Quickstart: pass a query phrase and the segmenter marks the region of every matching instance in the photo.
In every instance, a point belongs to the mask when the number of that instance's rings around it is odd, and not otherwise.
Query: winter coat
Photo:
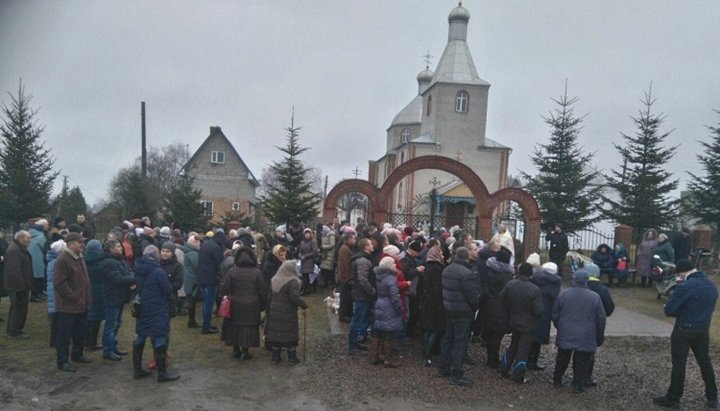
[[[557,330],[556,343],[557,347],[567,350],[572,350],[582,352],[595,352],[598,346],[602,345],[604,338],[604,333],[606,318],[600,297],[584,285],[576,284],[560,292],[553,306],[552,315],[552,320]]]
[[[320,268],[326,270],[333,270],[335,267],[336,236],[333,230],[330,230],[327,234],[322,236],[321,245],[321,258]]]
[[[140,317],[136,321],[136,335],[147,337],[153,337],[168,336],[170,329],[170,314],[168,308],[168,302],[173,290],[166,273],[157,261],[148,256],[144,256],[137,260],[133,269],[135,281],[142,301]]]
[[[184,247],[184,252],[185,254],[183,264],[183,285],[186,295],[194,298],[202,295],[199,289],[199,285],[197,280],[198,270],[198,259],[199,257],[198,250],[187,244]]]
[[[376,293],[376,283],[375,274],[372,268],[371,256],[365,253],[359,253],[352,257],[352,263],[353,283],[351,292],[352,300],[367,302],[374,300]]]
[[[82,257],[74,255],[67,248],[59,256],[55,264],[54,271],[54,284],[56,308],[58,312],[77,314],[86,313],[91,306],[92,301],[91,284],[86,265]]]
[[[442,273],[442,285],[443,305],[447,313],[451,315],[458,315],[471,314],[475,312],[479,298],[479,293],[475,274],[470,270],[468,262],[456,258],[453,262],[444,269]]]
[[[627,278],[629,275],[629,257],[626,249],[622,243],[619,243],[619,249],[614,249],[612,252],[613,261],[615,270],[619,278]],[[620,269],[619,265],[620,261],[625,261],[625,269]]]
[[[374,270],[377,281],[377,299],[375,302],[373,329],[378,331],[387,332],[397,332],[403,330],[402,314],[403,316],[403,308],[400,297],[396,275],[396,271],[387,268],[375,267]]]
[[[664,311],[667,316],[676,317],[675,327],[685,330],[692,331],[707,331],[709,328],[718,297],[718,290],[716,285],[703,272],[696,272],[689,275],[685,281],[679,282],[665,306]]]
[[[553,231],[546,235],[545,242],[550,242],[549,255],[550,260],[555,261],[560,261],[564,260],[569,250],[568,238],[566,234],[563,232],[558,233]]]
[[[46,253],[47,265],[46,263],[47,286],[47,298],[48,314],[54,314],[57,312],[57,308],[55,299],[54,282],[54,270],[57,259],[60,253],[59,253],[51,249]]]
[[[538,286],[532,283],[529,277],[518,276],[518,278],[508,282],[501,292],[500,299],[505,307],[510,312],[509,324],[513,332],[521,332],[528,333],[534,331],[540,321],[543,310],[543,301],[542,294]]]
[[[28,250],[14,239],[5,254],[4,288],[9,291],[30,291],[33,287],[33,274],[32,257]]]
[[[418,269],[418,265],[416,257],[412,256],[406,251],[401,261],[402,270],[405,280],[410,281],[411,284],[407,291],[407,295],[414,296],[419,295],[418,292],[420,285],[422,281],[422,273]]]
[[[442,274],[444,266],[441,262],[433,261],[426,262],[426,268],[423,274],[420,310],[420,326],[422,330],[427,330],[441,332],[445,331],[445,313],[443,305],[442,282]]]
[[[230,296],[232,309],[230,323],[235,326],[248,327],[256,327],[260,325],[261,321],[261,312],[266,308],[268,295],[266,285],[261,272],[248,257],[247,260],[229,269],[221,286],[221,294]]]
[[[233,251],[227,249],[224,253],[224,257],[220,265],[220,277],[219,281],[221,284],[226,276],[227,271],[235,265],[235,259]]]
[[[213,238],[204,242],[201,247],[198,253],[198,263],[197,280],[201,287],[217,287],[220,276],[220,267],[224,257],[224,244],[226,240],[225,235],[221,233],[217,233]]]
[[[606,317],[608,317],[613,313],[615,306],[612,298],[608,288],[601,283],[600,279],[594,277],[590,277],[588,281],[588,288],[600,296],[603,307]]]
[[[284,262],[276,275],[271,282],[272,296],[270,307],[267,335],[268,340],[274,343],[296,344],[299,340],[298,314],[297,313],[298,308],[307,308],[307,303],[299,296],[300,282],[295,272],[295,260],[289,260]]]
[[[178,290],[183,286],[184,272],[183,266],[179,262],[175,254],[173,254],[169,260],[160,260],[159,262],[161,266],[167,274],[168,280],[171,284],[173,289],[173,293],[176,297]]]
[[[134,282],[133,276],[129,266],[123,256],[115,256],[114,254],[105,252],[98,258],[100,270],[103,276],[102,289],[102,296],[106,306],[111,307],[115,307],[123,305],[129,302],[130,296],[130,288]]]
[[[534,284],[538,286],[541,292],[543,300],[543,311],[535,331],[535,339],[542,344],[548,344],[551,330],[551,322],[552,306],[560,291],[562,283],[561,278],[556,275],[540,269],[534,269],[530,281]]]
[[[510,332],[509,325],[509,313],[500,299],[501,292],[505,285],[513,278],[514,270],[510,264],[499,262],[493,256],[486,262],[489,269],[488,278],[488,292],[483,294],[481,301],[484,328],[492,332],[504,334]]]
[[[600,269],[602,273],[606,273],[614,271],[615,263],[612,254],[612,249],[606,244],[602,244],[597,247],[596,251],[592,255],[592,259],[593,263],[597,265]],[[606,252],[601,252],[602,248],[606,250]]]
[[[282,263],[270,250],[266,256],[264,260],[262,271],[263,278],[267,289],[269,290],[272,277],[276,274]]]
[[[654,254],[657,243],[657,239],[650,239],[646,238],[639,245],[637,250],[638,256],[636,264],[636,269],[638,274],[642,277],[650,277],[652,274],[651,262]]]
[[[675,253],[671,243],[669,240],[663,240],[665,241],[658,242],[655,249],[654,254],[660,257],[661,261],[666,262],[673,263],[674,265],[675,259]]]
[[[90,280],[91,285],[92,303],[87,315],[88,321],[100,321],[105,319],[105,304],[103,298],[103,273],[100,266],[99,258],[102,253],[102,246],[100,242],[96,240],[90,240],[83,255]]]
[[[350,246],[345,243],[340,248],[338,252],[337,267],[337,279],[340,284],[344,284],[352,280],[352,258],[353,252]]]
[[[681,259],[688,259],[690,255],[691,249],[691,238],[680,233],[675,236],[672,242],[673,250],[674,248],[675,262]]]
[[[45,272],[45,248],[47,240],[44,233],[41,228],[30,227],[29,231],[31,236],[31,241],[28,246],[28,250],[32,257],[32,269],[34,278],[44,278]]]
[[[303,239],[299,246],[298,251],[299,258],[301,261],[301,274],[308,274],[313,273],[315,265],[315,260],[318,255],[318,247],[317,242],[313,239],[308,240],[304,238]]]

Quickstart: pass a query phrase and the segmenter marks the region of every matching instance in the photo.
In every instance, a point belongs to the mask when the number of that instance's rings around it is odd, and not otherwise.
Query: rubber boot
[[[133,344],[133,362],[134,372],[133,379],[140,379],[151,375],[151,372],[147,371],[142,368],[142,357],[143,353],[144,345]]]
[[[196,321],[196,304],[194,300],[192,300],[192,301],[188,299],[187,309],[188,315],[188,328],[200,328],[200,326]]]
[[[395,351],[395,341],[390,340],[386,340],[383,344],[383,348],[385,353],[385,359],[384,363],[385,367],[390,368],[397,368],[400,366],[399,359]]]
[[[371,339],[372,354],[371,357],[371,365],[376,365],[383,364],[383,358],[382,360],[380,355],[381,343],[381,339],[376,337]]]
[[[272,347],[272,363],[277,365],[278,364],[282,361],[281,358],[281,349],[278,347]]]
[[[157,381],[158,383],[178,380],[181,377],[177,374],[167,372],[167,346],[162,346],[154,349],[154,354],[157,365],[158,372]]]
[[[297,347],[290,347],[287,352],[288,360],[289,365],[295,365],[299,363],[300,362],[298,358],[297,357]]]

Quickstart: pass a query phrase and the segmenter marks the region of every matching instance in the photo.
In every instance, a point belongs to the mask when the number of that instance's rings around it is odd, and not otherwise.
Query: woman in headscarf
[[[313,231],[309,228],[305,228],[303,232],[303,238],[298,248],[298,253],[301,263],[302,285],[300,292],[301,295],[308,295],[311,291],[310,275],[314,272],[315,266],[315,260],[318,255],[318,247],[317,243],[313,238]],[[315,287],[313,282],[312,290],[313,292]]]
[[[298,308],[307,309],[307,305],[300,295],[300,283],[295,268],[296,260],[289,260],[284,262],[271,281],[272,298],[270,305],[268,338],[272,349],[272,364],[279,364],[281,360],[281,349],[286,347],[289,364],[293,365],[298,363],[297,350],[299,339],[299,332],[297,312]]]

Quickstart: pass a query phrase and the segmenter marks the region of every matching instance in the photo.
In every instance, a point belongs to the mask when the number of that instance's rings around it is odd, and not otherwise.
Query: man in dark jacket
[[[87,315],[91,302],[90,280],[85,262],[81,253],[84,247],[81,234],[71,232],[66,238],[66,247],[56,261],[54,272],[54,282],[57,312],[57,324],[55,345],[57,353],[57,365],[60,370],[68,372],[75,372],[74,367],[68,362],[71,357],[73,362],[83,363],[89,363],[93,361],[83,355],[83,351],[87,334]],[[70,342],[72,341],[72,353],[69,359]]]
[[[676,272],[681,280],[675,288],[673,294],[665,305],[664,310],[667,316],[676,317],[675,325],[671,337],[671,353],[672,361],[671,382],[665,396],[655,398],[653,402],[657,405],[665,407],[678,408],[684,389],[685,375],[688,350],[692,350],[701,371],[701,375],[705,385],[706,406],[710,408],[718,408],[718,397],[715,376],[708,350],[709,342],[709,328],[718,297],[718,290],[714,283],[703,273],[697,271],[691,261],[685,259],[677,261]]]
[[[402,270],[406,281],[412,282],[407,293],[409,300],[409,318],[407,324],[406,335],[413,335],[417,330],[417,326],[419,319],[421,295],[421,289],[420,285],[425,266],[418,264],[417,260],[422,250],[422,245],[420,241],[414,240],[409,243],[403,259],[401,260]]]
[[[202,307],[203,313],[202,334],[209,334],[218,333],[217,327],[212,325],[211,320],[216,298],[216,294],[220,276],[220,267],[224,257],[224,245],[227,240],[223,230],[218,229],[212,238],[204,242],[200,248],[198,255],[198,264],[197,281],[203,292],[203,302]]]
[[[28,231],[20,230],[14,234],[13,242],[8,248],[5,254],[5,267],[4,286],[8,293],[10,300],[10,305],[7,323],[7,335],[12,338],[19,339],[28,339],[29,337],[24,331],[26,321],[28,312],[29,294],[33,286],[33,277],[32,258],[27,248],[31,241],[31,236]]]
[[[675,262],[679,261],[683,259],[688,259],[690,255],[691,249],[691,245],[690,230],[684,226],[679,233],[674,237],[672,241],[672,245],[674,252]]]
[[[353,300],[353,314],[350,325],[349,338],[349,353],[352,355],[362,354],[361,351],[367,351],[366,347],[360,345],[359,342],[367,340],[366,332],[369,320],[370,308],[374,299],[376,294],[375,285],[375,275],[373,271],[373,265],[371,260],[374,247],[372,241],[367,238],[363,238],[357,241],[359,253],[352,258],[352,268],[353,282],[351,295]]]
[[[573,356],[573,377],[572,388],[574,393],[583,393],[587,383],[588,369],[592,355],[604,341],[604,333],[606,318],[600,297],[595,293],[587,288],[588,276],[587,271],[580,270],[573,273],[573,285],[560,292],[553,306],[552,313],[552,320],[557,330],[556,343],[558,349],[553,379],[555,388],[562,388],[562,378]]]
[[[503,358],[501,369],[501,375],[506,375],[512,366],[512,380],[521,384],[526,383],[525,375],[530,347],[534,338],[534,333],[543,311],[543,303],[542,294],[538,286],[529,281],[533,273],[533,267],[527,263],[523,263],[519,266],[517,278],[508,282],[500,294],[500,299],[510,314],[509,322],[512,333],[511,343]]]
[[[455,260],[443,270],[442,275],[443,305],[447,316],[445,333],[443,337],[442,346],[440,374],[444,376],[450,376],[452,384],[460,386],[469,386],[473,383],[464,377],[464,364],[471,323],[476,310],[479,294],[476,277],[469,267],[469,249],[460,246],[456,251]]]
[[[550,242],[549,255],[550,261],[555,263],[558,268],[558,275],[562,278],[563,270],[563,266],[566,255],[569,250],[568,238],[562,229],[561,223],[554,226],[554,230],[546,235],[546,242]]]
[[[126,352],[119,351],[117,347],[117,337],[122,321],[123,306],[129,301],[131,288],[134,282],[132,274],[128,265],[123,256],[123,249],[122,244],[115,240],[108,240],[103,245],[104,252],[99,258],[99,270],[103,275],[102,288],[102,295],[105,306],[105,320],[102,339],[103,351],[103,358],[113,361],[119,361]]]
[[[479,289],[481,293],[487,293],[488,291],[489,272],[490,270],[487,264],[488,259],[496,257],[501,247],[500,242],[496,241],[485,245],[479,250],[475,263]],[[471,327],[471,330],[473,334],[473,342],[480,342],[483,334],[483,304],[479,304],[477,313]],[[481,300],[483,300],[481,295]]]

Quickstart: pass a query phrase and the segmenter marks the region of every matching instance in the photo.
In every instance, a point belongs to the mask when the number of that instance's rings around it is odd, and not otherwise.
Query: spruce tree
[[[559,99],[552,99],[558,106],[555,110],[551,111],[547,117],[543,116],[544,121],[550,128],[550,141],[546,144],[538,144],[530,158],[532,162],[538,169],[538,173],[535,177],[521,171],[522,176],[527,182],[526,188],[538,201],[542,217],[542,226],[544,230],[550,229],[557,223],[561,223],[566,232],[575,232],[591,226],[600,219],[598,212],[598,201],[600,197],[600,187],[591,185],[595,173],[590,166],[590,161],[594,153],[588,153],[579,145],[578,140],[584,117],[576,116],[572,107],[579,99],[567,97],[567,84],[564,93]]]
[[[286,155],[281,162],[274,162],[270,167],[270,171],[275,177],[272,182],[268,182],[263,194],[259,196],[259,203],[265,216],[275,224],[286,224],[301,223],[310,224],[317,215],[317,210],[320,200],[319,196],[311,190],[312,182],[309,176],[309,169],[297,158],[309,148],[300,147],[299,138],[300,127],[294,127],[294,117],[287,129],[287,145],[283,147],[275,147]]]
[[[110,202],[119,208],[121,219],[138,218],[144,216],[149,216],[154,221],[157,213],[157,206],[153,203],[151,194],[152,188],[143,177],[141,168],[136,165],[119,170],[111,182],[110,191]]]
[[[0,124],[0,192],[0,202],[0,223],[9,224],[17,224],[47,212],[50,208],[49,199],[58,172],[53,171],[54,159],[49,149],[45,148],[40,138],[44,128],[37,125],[34,118],[38,112],[30,107],[32,95],[26,95],[21,81],[16,96],[9,93],[10,99],[9,106],[3,103],[1,109],[3,118]]]
[[[716,240],[720,237],[719,229],[720,221],[720,121],[717,127],[707,126],[711,133],[710,138],[710,142],[700,141],[705,153],[697,155],[698,160],[702,165],[705,172],[705,176],[699,177],[692,173],[689,173],[692,179],[687,185],[691,192],[689,208],[692,216],[698,219],[700,223],[707,224],[714,230],[715,234]],[[719,115],[720,111],[716,111]]]
[[[666,170],[665,165],[675,154],[677,146],[667,148],[662,144],[672,131],[664,132],[659,129],[666,117],[662,114],[653,114],[652,107],[656,100],[652,98],[651,86],[641,101],[643,107],[639,111],[639,117],[631,117],[637,129],[633,136],[622,134],[624,140],[622,144],[614,144],[622,159],[622,163],[606,177],[608,186],[618,194],[618,197],[604,195],[605,206],[604,213],[606,217],[618,223],[633,227],[636,237],[640,235],[650,228],[668,228],[677,216],[678,200],[671,198],[669,194],[677,188],[678,181],[672,179],[672,173]]]
[[[88,214],[88,207],[85,199],[79,186],[76,186],[71,189],[64,187],[60,194],[56,198],[53,203],[53,209],[56,215],[61,216],[65,216],[69,219],[72,219],[79,214]]]
[[[202,190],[194,188],[194,177],[187,172],[183,172],[177,179],[174,187],[171,188],[165,200],[165,206],[166,214],[163,218],[168,222],[174,222],[185,232],[192,230],[204,229],[208,222],[210,216],[205,214],[203,205],[201,204]]]

